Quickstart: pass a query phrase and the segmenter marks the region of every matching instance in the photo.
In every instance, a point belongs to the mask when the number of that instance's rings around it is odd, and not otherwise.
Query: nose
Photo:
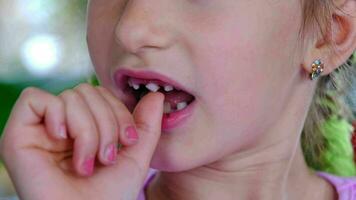
[[[164,0],[162,2],[154,2],[151,0],[128,0],[120,19],[115,29],[115,35],[117,44],[122,48],[129,52],[134,53],[138,53],[148,48],[167,48],[170,44],[172,40],[171,34],[168,30],[168,22],[164,20],[166,18],[164,10]]]

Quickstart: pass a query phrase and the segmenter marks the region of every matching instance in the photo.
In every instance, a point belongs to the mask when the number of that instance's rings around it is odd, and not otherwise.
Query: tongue
[[[187,102],[188,105],[193,99],[193,96],[188,94],[188,93],[182,91],[178,91],[174,90],[173,91],[164,93],[165,95],[165,100],[163,101],[170,103],[171,107],[175,108],[178,103],[183,102]]]

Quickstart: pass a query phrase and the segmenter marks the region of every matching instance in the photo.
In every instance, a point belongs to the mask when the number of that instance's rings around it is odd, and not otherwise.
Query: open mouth
[[[135,98],[135,104],[137,104],[141,98],[145,95],[150,92],[160,92],[165,95],[164,106],[164,114],[169,114],[180,111],[184,109],[190,105],[194,100],[194,96],[174,86],[159,80],[152,80],[135,78],[131,77],[127,77],[127,83],[126,92],[130,93]]]
[[[196,104],[196,98],[186,89],[178,83],[163,75],[150,71],[135,71],[123,68],[120,68],[115,74],[115,81],[118,87],[124,93],[123,101],[132,113],[134,109],[143,96],[150,92],[160,92],[165,95],[164,106],[164,113],[162,119],[162,130],[167,131],[176,127],[181,124],[192,115],[194,109]]]

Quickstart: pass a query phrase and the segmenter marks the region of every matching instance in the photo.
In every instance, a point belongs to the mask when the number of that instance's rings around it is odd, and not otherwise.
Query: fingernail
[[[116,156],[117,152],[116,145],[112,144],[108,146],[105,151],[105,156],[106,158],[109,162],[114,163],[116,160]]]
[[[126,132],[127,137],[132,140],[136,140],[138,139],[138,135],[136,129],[132,126],[128,126],[130,127],[127,127],[125,132]]]
[[[91,158],[87,159],[85,162],[84,160],[83,167],[83,168],[85,175],[91,175],[93,173],[94,167],[94,160],[95,162],[94,158]]]
[[[63,123],[59,128],[59,136],[64,139],[67,139],[66,128],[66,127]]]

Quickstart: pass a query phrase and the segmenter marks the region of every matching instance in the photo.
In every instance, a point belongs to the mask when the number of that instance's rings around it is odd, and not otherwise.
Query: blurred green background
[[[86,8],[87,0],[0,0],[0,132],[1,134],[11,109],[22,89],[28,86],[35,86],[57,94],[64,89],[71,87],[83,81],[92,74],[92,68],[87,51],[86,43],[85,26]]]
[[[56,94],[79,83],[87,80],[93,73],[86,45],[86,32],[85,28],[86,8],[87,0],[0,0],[0,136],[3,131],[6,122],[13,105],[21,92],[25,87],[32,86],[38,87]],[[0,199],[16,199],[15,192],[4,168],[0,162]]]

